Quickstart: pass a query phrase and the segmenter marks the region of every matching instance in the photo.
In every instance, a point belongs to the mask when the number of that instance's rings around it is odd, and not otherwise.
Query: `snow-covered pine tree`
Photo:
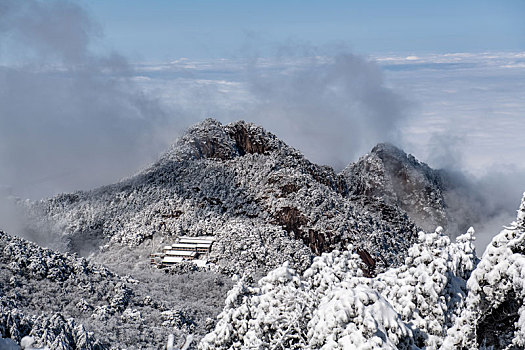
[[[525,345],[525,307],[523,303],[525,296],[525,194],[524,194],[516,220],[494,237],[486,249],[479,263],[467,282],[468,294],[463,312],[449,331],[443,346],[444,349],[464,349],[483,348],[506,349],[523,349]]]
[[[436,349],[440,347],[448,329],[455,321],[466,295],[466,281],[477,262],[473,246],[474,230],[470,230],[452,242],[439,227],[434,233],[419,232],[419,242],[410,249],[405,265],[392,269],[373,278],[363,277],[360,259],[351,246],[344,252],[334,251],[315,258],[311,266],[300,276],[286,264],[272,271],[259,282],[259,288],[248,287],[241,281],[230,293],[224,310],[221,314],[216,329],[205,337],[200,344],[200,349],[214,349],[250,347],[275,349],[282,348],[341,349],[346,348],[373,349]]]
[[[404,265],[397,268],[391,269],[371,280],[370,285],[388,300],[404,321],[411,324],[414,328],[415,343],[420,347],[428,349],[436,349],[440,347],[447,330],[453,323],[459,308],[462,304],[466,294],[465,283],[476,263],[476,259],[473,242],[474,238],[474,231],[471,227],[466,234],[457,237],[456,242],[452,243],[449,237],[445,235],[442,228],[438,227],[433,233],[420,232],[417,243],[410,248]]]
[[[347,348],[366,349],[409,349],[412,344],[412,332],[388,302],[379,293],[368,286],[370,279],[363,277],[362,262],[359,256],[353,252],[355,248],[351,245],[344,252],[334,251],[316,258],[309,269],[304,272],[303,280],[310,292],[312,303],[308,304],[312,307],[311,314],[311,319],[308,324],[308,349],[343,349]]]
[[[309,341],[308,348],[325,350],[332,349],[393,349],[411,349],[413,344],[412,332],[409,326],[405,324],[399,315],[392,307],[389,302],[376,291],[364,285],[355,286],[351,283],[345,281],[332,288],[321,300],[308,326],[309,330],[308,337]]]
[[[238,281],[228,293],[226,298],[224,310],[217,317],[218,321],[214,330],[206,335],[201,341],[199,345],[199,349],[219,349],[240,348],[243,344],[245,334],[247,330],[247,325],[249,318],[249,307],[247,304],[251,297],[258,294],[258,289],[251,287],[246,283],[245,279],[234,276],[234,280]]]
[[[311,312],[311,299],[306,290],[304,284],[295,270],[290,268],[287,262],[280,267],[273,270],[259,281],[258,287],[249,287],[242,278],[228,295],[225,308],[218,318],[216,329],[204,337],[199,345],[199,349],[243,349],[247,348],[274,349],[291,349],[304,347],[306,338],[306,325],[310,317],[304,314]]]
[[[330,253],[325,253],[314,259],[311,265],[303,274],[303,280],[313,297],[317,298],[317,302],[325,295],[326,295],[331,288],[335,288],[340,283],[344,281],[350,281],[363,276],[362,270],[360,267],[362,263],[359,256],[353,252],[354,247],[350,244],[345,251],[341,251],[335,250]],[[360,284],[359,280],[355,280],[355,284]]]
[[[305,348],[308,343],[308,322],[312,319],[312,315],[321,300],[329,290],[343,281],[362,274],[359,264],[359,256],[351,252],[354,247],[350,246],[348,251],[340,252],[336,250],[330,253],[325,253],[315,258],[310,268],[301,276],[286,263],[278,268],[273,270],[260,280],[257,287],[249,287],[242,278],[228,295],[225,308],[219,316],[216,329],[204,337],[199,345],[199,349],[222,349],[251,347],[260,348]]]

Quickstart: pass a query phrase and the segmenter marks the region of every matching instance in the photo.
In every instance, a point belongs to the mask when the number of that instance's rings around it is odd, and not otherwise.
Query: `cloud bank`
[[[125,58],[115,53],[95,54],[90,48],[91,42],[101,35],[99,28],[81,7],[68,1],[29,1],[0,0],[0,60],[5,63],[0,66],[0,173],[0,185],[12,187],[13,195],[36,198],[53,194],[59,191],[70,191],[104,184],[130,174],[151,161],[166,145],[170,128],[174,126],[159,102],[150,96],[145,95],[132,79],[133,71]]]
[[[301,150],[312,161],[341,169],[357,157],[367,152],[377,143],[388,141],[399,144],[399,125],[406,117],[409,104],[406,100],[385,85],[382,72],[376,64],[362,57],[348,53],[340,53],[328,59],[317,56],[310,57],[304,64],[277,71],[262,69],[256,64],[248,69],[247,86],[256,101],[247,115],[264,125],[290,144]]]

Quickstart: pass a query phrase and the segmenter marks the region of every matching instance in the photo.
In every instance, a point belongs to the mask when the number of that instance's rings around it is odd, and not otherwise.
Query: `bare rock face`
[[[294,235],[295,238],[302,240],[307,247],[316,255],[320,255],[321,253],[331,251],[330,243],[327,237],[325,237],[326,233],[320,233],[312,229],[306,229],[308,222],[308,218],[301,213],[297,208],[289,207],[284,207],[275,213],[275,222],[281,226],[290,234]]]
[[[284,143],[260,127],[241,121],[224,126],[219,122],[213,119],[207,119],[202,122],[190,128],[161,159],[168,160],[201,159],[230,160],[236,157],[243,156],[247,154],[268,154],[273,151],[284,146]]]
[[[226,126],[225,129],[229,136],[235,140],[236,148],[239,155],[242,156],[246,154],[267,154],[275,150],[279,145],[275,136],[269,134],[263,129],[252,124],[249,124],[242,121]]]
[[[205,158],[226,160],[231,159],[239,154],[236,149],[235,141],[231,139],[220,123],[212,119],[206,119],[205,121],[189,129],[177,142],[161,159],[170,161],[188,159],[201,159]]]

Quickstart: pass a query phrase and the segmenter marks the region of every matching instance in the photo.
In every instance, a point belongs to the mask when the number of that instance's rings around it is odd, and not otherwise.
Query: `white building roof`
[[[182,257],[169,256],[165,256],[162,260],[162,263],[178,263],[182,262],[184,258]]]
[[[196,237],[188,236],[180,236],[179,239],[185,239],[198,240],[202,240],[215,241],[215,237],[213,236],[194,236]]]
[[[186,249],[206,248],[208,248],[211,246],[211,242],[210,244],[208,243],[175,243],[177,244],[173,244],[169,250]]]
[[[189,251],[173,250],[169,250],[165,252],[166,255],[171,256],[191,257],[195,257],[196,256],[196,252],[194,251]]]
[[[195,239],[186,238],[183,238],[179,239],[178,243],[193,244],[206,244],[210,245],[214,242],[213,240]]]

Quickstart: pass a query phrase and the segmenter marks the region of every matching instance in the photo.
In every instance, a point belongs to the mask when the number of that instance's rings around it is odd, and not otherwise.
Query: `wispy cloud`
[[[82,8],[72,2],[62,1],[25,1],[1,0],[0,5],[0,43],[2,50],[0,75],[0,184],[13,187],[13,194],[35,198],[61,191],[71,191],[111,182],[128,175],[155,157],[166,145],[162,130],[169,130],[173,123],[156,99],[146,95],[132,78],[135,74],[125,58],[115,53],[95,54],[90,48],[91,41],[101,35],[100,30]]]
[[[433,154],[436,149],[434,145],[439,135],[462,139],[462,147],[456,147],[458,153],[462,153],[462,162],[455,165],[465,170],[482,173],[496,163],[503,164],[513,164],[520,168],[525,168],[525,164],[520,150],[525,148],[525,140],[522,136],[525,131],[525,125],[522,121],[525,116],[525,103],[522,97],[525,93],[525,68],[521,68],[519,64],[525,59],[525,53],[498,53],[430,55],[420,57],[418,62],[410,63],[403,57],[390,57],[381,59],[382,65],[389,67],[403,64],[404,70],[386,70],[388,84],[418,105],[404,127],[404,144],[409,151],[416,150],[420,153],[420,157],[438,167],[442,165]]]
[[[224,121],[242,118],[263,124],[303,151],[313,160],[337,166],[355,160],[356,156],[368,150],[366,141],[361,149],[358,145],[364,138],[371,143],[397,139],[399,145],[436,167],[443,166],[433,154],[435,141],[442,135],[463,140],[463,146],[456,150],[464,155],[461,167],[479,172],[495,163],[507,163],[525,167],[520,152],[525,146],[522,136],[525,123],[520,122],[525,114],[525,68],[520,67],[525,60],[525,52],[505,52],[405,55],[373,57],[369,60],[357,57],[368,65],[368,73],[376,69],[371,78],[382,90],[401,97],[391,116],[379,124],[366,117],[366,112],[348,106],[357,98],[356,91],[339,91],[337,96],[328,86],[356,74],[355,82],[362,78],[358,73],[347,70],[331,82],[327,79],[320,81],[322,75],[341,67],[334,57],[310,50],[311,56],[291,56],[250,60],[173,61],[160,67],[155,64],[142,64],[137,70],[153,79],[141,84],[170,104],[179,106],[194,120],[208,116],[214,116]],[[331,123],[336,128],[341,119],[334,117],[346,112],[348,120],[363,118],[363,123],[370,131],[361,139],[340,143],[338,148],[345,154],[338,158],[333,152],[333,144],[329,142],[313,147],[309,146],[314,134],[305,130],[309,124],[301,125],[299,114],[304,113],[302,120],[309,120],[308,115],[317,114],[316,118],[324,122],[317,135]],[[341,124],[335,135],[345,130],[351,135],[356,126]],[[384,128],[390,128],[390,133],[380,132]],[[409,109],[401,100],[410,101]],[[271,90],[280,92],[269,97]],[[311,83],[298,83],[310,78]],[[299,100],[300,95],[307,97],[303,102]],[[303,141],[299,130],[305,131]],[[293,128],[287,123],[295,120]],[[333,103],[328,102],[328,97],[334,98]],[[388,121],[394,121],[395,128]]]
[[[489,240],[515,217],[515,211],[525,187],[525,159],[522,154],[525,149],[525,125],[523,121],[525,117],[525,69],[521,66],[525,58],[525,52],[491,52],[478,54],[466,53],[439,55],[423,55],[414,60],[403,57],[378,58],[386,70],[387,79],[392,86],[416,103],[415,113],[405,121],[403,137],[405,149],[435,167],[460,172],[466,187],[460,198],[451,199],[456,203],[449,203],[473,220],[467,223],[473,225],[478,231],[478,253],[482,253]]]
[[[376,64],[362,57],[347,53],[341,53],[329,59],[316,57],[311,58],[308,65],[284,69],[270,74],[255,65],[248,74],[247,87],[257,101],[248,115],[275,132],[284,139],[305,153],[314,162],[331,165],[340,169],[378,143],[384,141],[397,141],[398,124],[406,117],[409,103],[393,90],[385,86],[382,72]]]
[[[152,90],[156,87],[165,100],[182,107],[196,119],[209,115],[227,121],[243,118],[263,125],[302,151],[312,160],[339,167],[353,161],[377,142],[392,140],[407,151],[436,168],[446,168],[460,173],[469,190],[451,206],[471,206],[465,209],[475,220],[469,223],[477,229],[479,237],[477,244],[481,252],[492,236],[513,218],[516,206],[525,187],[525,165],[523,155],[525,147],[525,103],[522,98],[525,94],[525,52],[490,52],[484,53],[427,54],[373,57],[371,61],[351,55],[329,56],[315,54],[308,57],[262,58],[250,61],[237,60],[172,62],[163,69],[180,74],[174,78],[156,78],[164,74],[157,70],[156,76],[146,83]],[[362,99],[368,92],[381,92],[369,100]],[[411,101],[409,109],[403,100]],[[369,117],[375,112],[378,118]]]

